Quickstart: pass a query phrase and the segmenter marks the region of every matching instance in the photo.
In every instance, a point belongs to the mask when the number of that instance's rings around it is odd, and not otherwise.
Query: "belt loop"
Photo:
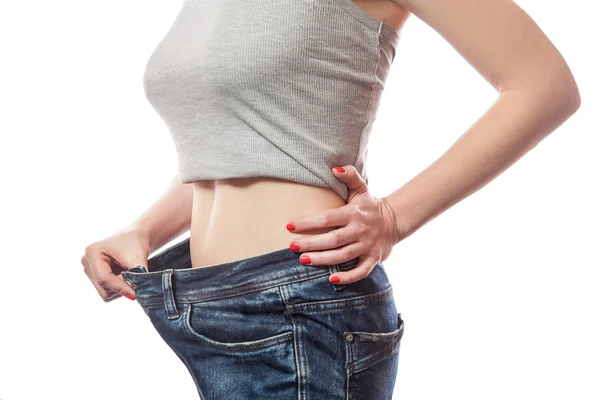
[[[334,273],[340,271],[339,264],[335,264],[333,265],[329,265],[330,276],[331,275]],[[343,290],[346,286],[347,285],[339,284],[332,284],[334,283],[330,284],[334,287],[334,291],[339,291]]]
[[[173,269],[165,269],[162,275],[162,283],[163,295],[166,309],[167,313],[169,319],[177,319],[180,315],[177,309],[174,297],[172,282]]]

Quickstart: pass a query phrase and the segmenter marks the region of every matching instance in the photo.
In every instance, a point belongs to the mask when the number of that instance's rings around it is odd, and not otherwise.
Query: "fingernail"
[[[300,257],[300,262],[304,264],[308,264],[311,263],[311,260],[309,256],[306,256],[304,255]]]
[[[340,282],[340,278],[336,276],[331,276],[329,280],[332,283],[338,283]]]
[[[131,300],[135,300],[136,298],[135,296],[129,293],[128,292],[125,296]]]
[[[293,231],[297,228],[295,228],[295,224],[293,223],[288,223],[286,226],[287,229],[291,231]]]
[[[334,167],[338,172],[343,173],[345,172],[344,168],[342,167],[337,166],[335,167]]]
[[[300,251],[300,247],[296,242],[292,242],[294,243],[291,243],[290,248],[291,250],[296,252]]]

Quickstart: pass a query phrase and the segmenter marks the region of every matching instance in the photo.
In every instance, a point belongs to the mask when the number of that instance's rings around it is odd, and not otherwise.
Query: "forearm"
[[[186,231],[190,229],[191,225],[191,221],[193,197],[192,185],[181,183],[177,175],[172,180],[165,193],[131,224],[125,229],[133,229],[139,231],[148,237],[150,245],[150,254]]]
[[[579,106],[578,92],[558,86],[529,90],[509,90],[502,92],[488,110],[439,158],[432,164],[399,189],[384,198],[392,209],[401,240],[409,236],[425,224],[452,206],[484,186],[505,170],[538,144],[543,138],[553,131],[574,113]]]

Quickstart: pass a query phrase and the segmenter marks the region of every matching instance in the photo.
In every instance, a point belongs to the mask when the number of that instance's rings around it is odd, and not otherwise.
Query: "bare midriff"
[[[325,228],[303,233],[289,232],[286,227],[287,223],[297,217],[311,215],[320,211],[341,207],[347,203],[329,187],[320,187],[272,178],[259,177],[255,178],[229,179],[193,182],[194,197],[190,237],[190,250],[193,267],[202,267],[246,258],[288,247],[295,238],[327,232],[336,227]]]
[[[325,233],[338,227],[330,227],[298,233],[291,232],[286,229],[286,224],[298,217],[312,215],[324,210],[342,207],[347,203],[332,188],[314,186],[275,178],[257,177],[198,181],[192,182],[194,195],[190,236],[190,248],[192,267],[203,267],[247,258],[289,247],[296,238]],[[354,2],[377,19],[384,21],[399,31],[409,15],[408,11],[390,0],[362,0]]]

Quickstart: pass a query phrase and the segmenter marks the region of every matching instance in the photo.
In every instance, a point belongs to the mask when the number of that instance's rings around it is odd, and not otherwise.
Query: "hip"
[[[328,276],[336,271],[353,269],[357,264],[357,259],[334,265],[303,265],[298,261],[295,253],[287,248],[236,261],[214,265],[210,268],[191,268],[189,239],[185,239],[149,259],[147,268],[139,266],[122,273],[124,280],[135,290],[137,299],[159,333],[185,364],[193,378],[202,398],[218,399],[267,398],[295,398],[306,395],[334,399],[390,399],[396,378],[399,346],[404,330],[404,323],[396,308],[392,288],[382,263],[378,263],[367,278],[344,286],[330,284]]]

